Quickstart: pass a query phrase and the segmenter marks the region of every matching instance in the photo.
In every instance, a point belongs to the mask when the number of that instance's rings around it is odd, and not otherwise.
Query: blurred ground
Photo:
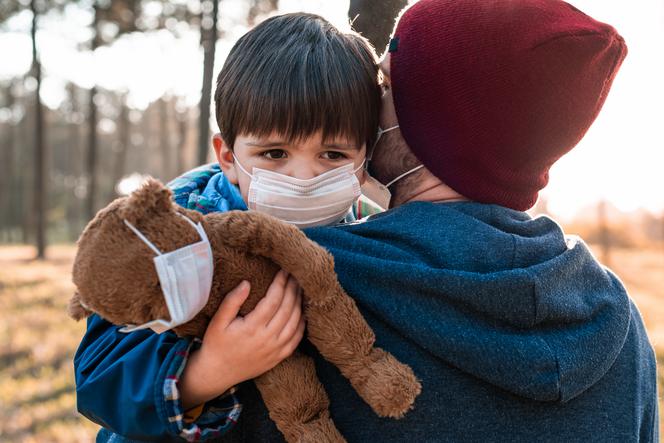
[[[30,246],[0,246],[0,442],[93,442],[97,427],[76,413],[72,358],[85,327],[84,322],[77,323],[67,317],[66,304],[74,289],[70,280],[71,263],[75,249],[70,245],[49,247],[47,262],[33,261],[34,251]],[[664,250],[630,249],[616,249],[611,253],[610,266],[623,280],[642,313],[652,341],[656,349],[659,363],[660,397],[664,383]],[[660,415],[664,410],[664,405],[660,399]],[[664,426],[660,425],[662,435],[664,435]]]
[[[85,328],[85,322],[76,323],[66,315],[67,302],[73,292],[70,275],[74,246],[52,247],[48,250],[49,259],[44,262],[33,261],[34,251],[31,247],[4,247],[0,248],[0,442],[93,442],[97,426],[76,413],[72,358]]]

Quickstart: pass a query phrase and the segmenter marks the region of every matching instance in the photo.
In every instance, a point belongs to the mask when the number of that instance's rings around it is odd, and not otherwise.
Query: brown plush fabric
[[[173,329],[180,336],[191,335],[201,337],[224,296],[243,280],[251,281],[251,294],[241,309],[242,314],[249,312],[263,296],[280,267],[293,275],[303,289],[308,338],[325,358],[336,365],[364,400],[381,416],[400,418],[410,409],[421,387],[410,367],[399,362],[390,354],[374,346],[375,336],[353,302],[340,286],[335,276],[333,258],[328,252],[310,240],[297,228],[265,214],[249,211],[235,211],[205,215],[181,208],[171,201],[171,192],[156,180],[149,180],[143,187],[128,197],[117,199],[96,215],[81,235],[73,270],[73,280],[77,290],[70,302],[69,314],[77,320],[95,312],[116,325],[140,324],[159,318],[169,318],[153,261],[154,254],[123,222],[123,218],[134,225],[161,251],[168,252],[198,241],[199,236],[187,221],[178,216],[178,212],[203,225],[211,243],[214,255],[215,271],[209,302],[194,319]],[[329,417],[327,395],[317,378],[312,359],[296,353],[255,381],[273,420],[289,442],[335,442],[344,441]]]

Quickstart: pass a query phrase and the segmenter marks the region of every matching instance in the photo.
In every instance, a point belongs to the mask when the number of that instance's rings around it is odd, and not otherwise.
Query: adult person
[[[606,442],[659,441],[655,359],[639,313],[616,276],[597,262],[581,239],[567,238],[553,219],[525,214],[547,183],[549,167],[580,140],[597,115],[627,50],[624,41],[611,26],[598,22],[562,1],[552,0],[421,0],[402,13],[382,65],[385,81],[381,128],[397,128],[382,134],[374,150],[369,171],[384,185],[403,175],[391,188],[391,210],[356,224],[305,230],[308,236],[333,252],[339,279],[376,332],[377,344],[412,366],[423,386],[413,410],[400,420],[381,419],[371,412],[333,366],[318,358],[317,371],[331,399],[331,416],[348,442],[457,441],[597,441]],[[280,441],[280,437],[265,414],[250,384],[239,389],[244,409],[239,423],[229,436],[240,441]]]

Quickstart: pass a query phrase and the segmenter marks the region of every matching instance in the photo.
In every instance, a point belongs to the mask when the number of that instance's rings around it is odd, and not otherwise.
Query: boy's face
[[[236,138],[233,150],[226,144],[218,133],[213,136],[213,144],[216,156],[223,172],[230,182],[239,186],[243,198],[246,203],[251,179],[247,174],[243,173],[233,158],[233,154],[248,172],[252,173],[253,168],[268,170],[300,179],[309,179],[336,168],[352,163],[358,169],[366,157],[366,145],[358,146],[350,140],[344,137],[337,137],[327,140],[323,140],[321,131],[301,140],[288,141],[274,133],[265,137],[258,137],[248,134],[239,134]],[[362,185],[364,181],[364,168],[360,168],[355,174]]]

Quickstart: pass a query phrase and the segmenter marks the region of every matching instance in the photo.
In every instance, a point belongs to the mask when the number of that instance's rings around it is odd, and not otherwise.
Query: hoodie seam
[[[553,401],[563,401],[563,394],[561,370],[560,363],[557,355],[553,351],[553,350],[545,338],[540,336],[539,338],[546,348],[551,358],[555,363],[556,383],[557,398]],[[535,315],[533,324],[537,324],[537,310],[538,302],[537,295],[538,293],[537,288],[540,281],[539,276],[530,272],[527,273],[532,276],[534,281],[533,300],[534,311]]]
[[[561,370],[559,360],[557,356],[553,351],[551,347],[545,339],[540,337],[541,342],[543,343],[547,350],[551,358],[555,363],[556,385],[556,390],[557,398],[552,401],[559,402],[564,402],[562,384]]]
[[[512,255],[510,263],[510,269],[514,269],[514,267],[516,259],[516,255],[517,243],[516,236],[512,233],[510,236],[512,240]]]
[[[557,356],[553,351],[551,347],[543,337],[538,337],[545,346],[552,360],[555,362],[556,388],[557,397],[554,401],[561,401],[563,397],[562,392],[562,381],[560,364]],[[532,292],[533,296],[533,318],[531,326],[537,325],[538,315],[538,293],[537,289],[539,280],[538,276],[527,270],[525,272],[533,278],[533,288]],[[513,246],[510,269],[514,269],[516,259],[517,241],[515,233],[511,235]]]
[[[557,356],[553,353],[551,348],[548,344],[545,339],[541,339],[546,345],[555,362],[556,366],[557,386],[557,391],[558,397],[555,401],[564,401],[563,396],[562,382],[561,371],[559,360]]]

